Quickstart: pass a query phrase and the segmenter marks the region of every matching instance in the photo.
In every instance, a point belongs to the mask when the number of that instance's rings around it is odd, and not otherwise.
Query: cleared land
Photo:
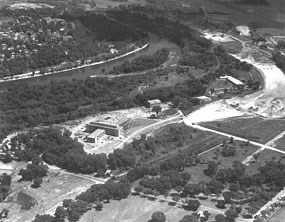
[[[129,198],[124,200],[118,201],[112,201],[111,203],[104,205],[103,211],[99,212],[93,210],[88,212],[81,218],[80,222],[91,222],[95,221],[106,222],[145,222],[150,220],[152,213],[157,212],[155,211],[160,211],[164,212],[167,218],[167,221],[172,222],[178,221],[182,219],[184,215],[187,215],[193,213],[190,211],[186,211],[177,207],[170,206],[166,203],[159,202],[158,200],[152,201],[147,199],[134,196],[130,196]],[[205,211],[206,209],[210,211],[210,210],[204,207]],[[203,207],[200,208],[203,209]]]
[[[279,119],[267,119],[256,117],[247,117],[243,118],[231,118],[221,121],[214,121],[206,123],[200,124],[208,128],[240,137],[261,143],[265,143],[271,140],[276,136],[284,131],[285,127],[285,120]]]
[[[18,183],[15,181],[13,181],[12,186],[13,193],[9,197],[7,202],[0,203],[0,209],[7,207],[10,211],[8,221],[18,222],[31,221],[38,213],[42,214],[47,213],[53,214],[57,206],[61,204],[64,199],[74,198],[80,193],[84,191],[91,186],[94,182],[80,178],[69,175],[61,174],[58,172],[54,173],[50,173],[47,177],[44,178],[44,182],[40,188],[34,189],[30,187],[31,182],[24,182]],[[17,197],[20,191],[28,195],[33,200],[37,203],[35,206],[29,210],[21,210],[21,206],[17,203],[16,204]],[[27,200],[23,200],[24,203]]]
[[[257,155],[257,158],[255,162],[252,162],[248,167],[247,165],[246,172],[249,174],[254,174],[258,172],[258,168],[265,165],[266,162],[273,161],[278,161],[280,160],[283,164],[285,160],[285,156],[277,152],[270,150],[265,150],[263,151]]]

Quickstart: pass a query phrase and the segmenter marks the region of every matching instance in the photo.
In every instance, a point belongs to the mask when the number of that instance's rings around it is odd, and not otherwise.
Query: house
[[[101,138],[105,135],[105,130],[99,129],[97,129],[86,137],[86,141],[92,143],[98,143],[98,142],[100,139]]]
[[[153,108],[155,106],[161,106],[161,101],[159,99],[155,99],[153,100],[148,100],[148,104],[149,108]]]

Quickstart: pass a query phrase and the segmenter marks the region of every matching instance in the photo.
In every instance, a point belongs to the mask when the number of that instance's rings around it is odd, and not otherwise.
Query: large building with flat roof
[[[99,129],[97,129],[86,137],[86,141],[92,143],[97,143],[100,139],[101,138],[105,135],[105,130]]]
[[[105,132],[108,136],[109,135],[117,137],[119,136],[119,129],[118,125],[111,124],[107,123],[96,122],[92,122],[88,124],[87,123],[86,130],[89,134],[90,133],[94,132],[95,130],[100,129],[105,130]]]

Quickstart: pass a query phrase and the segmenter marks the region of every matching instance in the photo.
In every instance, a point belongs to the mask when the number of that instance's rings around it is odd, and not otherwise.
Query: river
[[[116,60],[110,61],[103,64],[99,64],[91,66],[79,68],[79,69],[65,71],[63,72],[46,75],[38,76],[32,78],[22,79],[17,80],[13,81],[0,82],[0,89],[5,89],[20,83],[23,84],[36,84],[43,85],[51,83],[53,81],[60,81],[64,80],[68,81],[72,81],[73,79],[84,80],[91,76],[91,75],[95,75],[102,74],[101,71],[103,68],[107,72],[111,70],[115,66],[120,64],[127,60],[131,60],[138,57],[142,55],[150,55],[154,53],[158,50],[164,47],[168,48],[172,52],[179,54],[181,53],[181,48],[177,45],[171,42],[152,33],[149,33],[149,46],[142,50],[133,54],[120,58]]]

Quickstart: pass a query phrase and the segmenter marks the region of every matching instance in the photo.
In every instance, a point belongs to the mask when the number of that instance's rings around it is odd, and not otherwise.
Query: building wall
[[[86,129],[87,132],[90,133],[91,133],[98,129],[103,129],[107,135],[109,135],[117,137],[119,136],[119,130],[118,128],[108,127],[106,126],[108,125],[102,124],[87,124]]]

